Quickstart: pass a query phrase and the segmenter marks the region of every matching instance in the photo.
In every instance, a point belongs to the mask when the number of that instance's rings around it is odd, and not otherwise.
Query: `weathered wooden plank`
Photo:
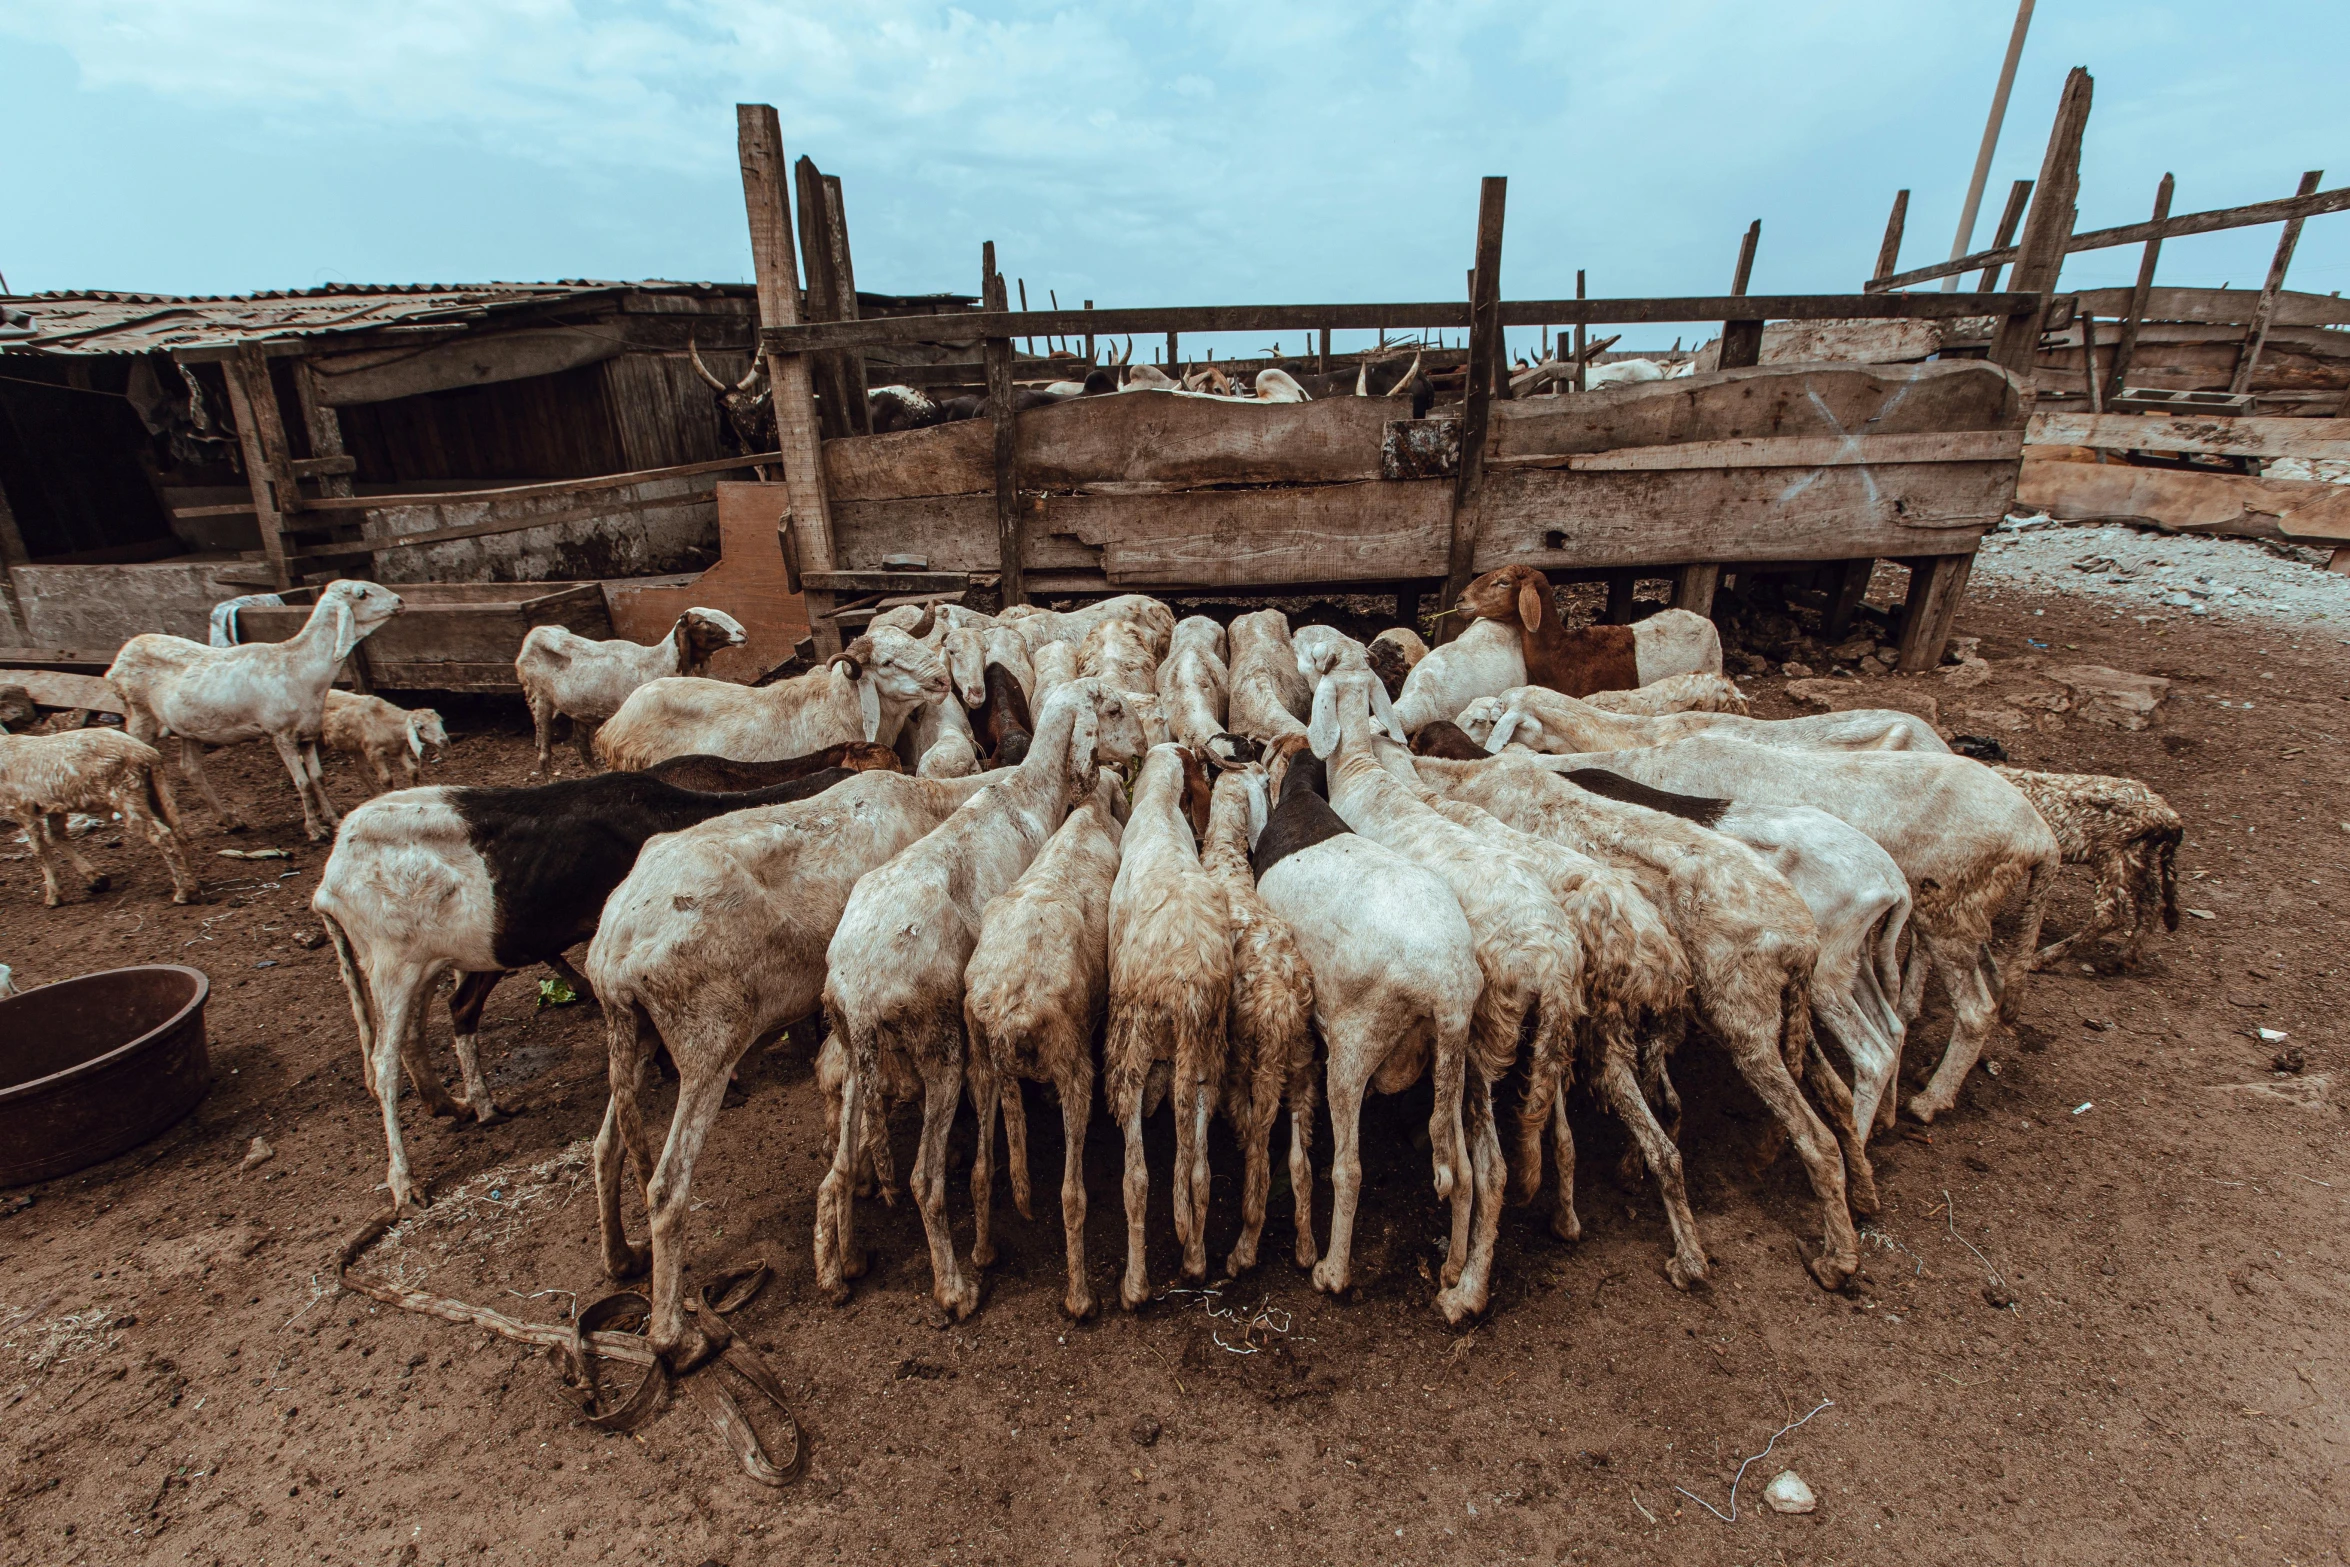
[[[1299,404],[1249,404],[1145,392],[1075,399],[1017,415],[1016,429],[1023,486],[1062,490],[1098,483],[1347,483],[1379,476],[1381,437],[1398,404],[1388,399],[1340,397]],[[993,489],[992,439],[986,422],[973,420],[890,434],[825,443],[827,488],[837,501],[892,499],[918,495],[973,493]]]
[[[2198,419],[2126,414],[2095,415],[2053,412],[2033,414],[2024,438],[2034,445],[2069,445],[2116,451],[2192,452],[2277,458],[2287,457],[2350,461],[2350,418],[2315,419],[2259,417]]]
[[[284,533],[286,512],[301,506],[297,483],[292,475],[284,430],[266,360],[256,344],[247,343],[232,357],[223,362],[224,380],[253,498],[263,550],[275,587],[291,586]]]
[[[1460,302],[1203,306],[955,314],[951,323],[956,342],[994,335],[1013,337],[1081,334],[1089,328],[1101,334],[1177,332],[1421,329],[1458,331],[1469,325],[1469,306]],[[1503,325],[1666,323],[1742,316],[1775,320],[2001,317],[2035,308],[2038,300],[2009,293],[1898,294],[1874,292],[1856,295],[1684,296],[1621,299],[1502,300],[1499,308]],[[801,353],[936,340],[942,331],[935,316],[903,316],[848,322],[811,323],[767,331],[762,339],[768,353]]]
[[[1890,212],[1876,265],[1871,276],[1888,276],[1895,271],[1904,234],[1907,208],[1910,192],[1907,188],[1897,191]]]
[[[2145,522],[2173,532],[2215,533],[2234,536],[2350,539],[2350,486],[2170,469],[2042,459],[2023,462],[2017,493],[2018,502],[2067,520],[2124,520]]]
[[[1449,526],[1444,605],[1453,606],[1470,581],[1478,531],[1487,439],[1503,331],[1498,312],[1507,180],[1491,175],[1482,180],[1474,251],[1475,265],[1470,277],[1471,307],[1470,351],[1466,368],[1459,468],[1453,479],[1453,508]],[[1457,617],[1439,626],[1439,639],[1447,641],[1458,634],[1464,622]]]
[[[884,570],[887,557],[904,555],[923,559],[929,571],[999,573],[1001,568],[994,494],[990,493],[838,502],[834,508],[838,563],[825,569]],[[1032,493],[1023,498],[1030,522],[1022,560],[1027,571],[1098,571],[1099,554],[1070,540],[1042,536],[1034,523],[1045,499]]]
[[[1827,361],[1858,364],[1916,362],[1934,355],[1943,344],[1943,328],[1935,322],[1921,320],[1770,322],[1763,329],[1758,363],[1766,366]]]
[[[1012,345],[1008,338],[989,338],[984,347],[990,416],[990,475],[995,507],[1000,599],[1005,607],[1025,603],[1023,523],[1016,416],[1011,373]],[[986,241],[983,250],[982,303],[1000,312],[1006,304],[1004,280],[996,266],[994,242]]]
[[[535,328],[488,334],[431,346],[385,361],[380,354],[360,356],[325,356],[307,361],[317,379],[319,400],[329,407],[351,406],[563,372],[607,360],[623,352],[625,345],[616,335],[568,328]]]
[[[1799,371],[1765,368],[1704,373],[1682,379],[1599,388],[1575,398],[1528,400],[1506,404],[1495,413],[1489,458],[1593,452],[1648,445],[1787,436],[1883,435],[2019,428],[2024,416],[2020,381],[1978,360],[1909,366],[1812,365]]]
[[[2274,321],[2277,300],[2303,227],[2304,219],[2297,216],[2285,222],[2247,334],[2242,354],[2228,388],[2232,392],[2247,392]],[[2304,172],[2298,192],[2302,196],[2313,194],[2322,177],[2322,171],[2313,170]]]
[[[2006,253],[2012,245],[2026,209],[2035,181],[2028,179],[2016,179],[2012,184],[1994,239],[1994,248]],[[1976,285],[1979,291],[1990,291],[1997,288],[2002,264],[1997,262],[1985,267]]]
[[[485,489],[313,499],[305,509],[316,511],[364,511],[406,506],[439,505],[523,499],[540,496],[583,494],[631,486],[642,482],[740,470],[783,461],[783,452],[771,452],[577,479],[560,480]],[[217,508],[198,507],[175,510],[177,516],[227,514]]]
[[[1440,479],[1242,491],[1201,491],[1166,497],[1086,496],[1048,498],[1029,532],[1096,547],[1107,580],[1121,588],[1181,584],[1213,588],[1436,577],[1445,572],[1453,483]]]
[[[1963,598],[1974,556],[1970,553],[1941,555],[1910,561],[1911,579],[1898,640],[1898,668],[1907,673],[1919,673],[1938,667]]]
[[[123,710],[120,698],[106,681],[98,676],[36,669],[10,669],[0,672],[0,685],[21,686],[37,707],[65,710],[77,709],[121,715]]]
[[[2010,461],[1828,468],[1806,471],[1762,469],[1696,469],[1667,473],[1576,473],[1537,469],[1494,470],[1488,477],[1485,525],[1475,563],[1479,572],[1518,562],[1546,567],[1628,566],[1897,557],[1971,546],[1971,538],[1996,525],[2014,499],[2017,463]]]
[[[2025,225],[2018,244],[2011,281],[2014,291],[2044,294],[2055,286],[2074,226],[2082,140],[2093,99],[2093,79],[2084,68],[2074,67],[2068,74]],[[2006,317],[1996,331],[1988,355],[1989,361],[2023,375],[2030,372],[2044,312]]]
[[[806,585],[841,594],[949,594],[962,591],[969,586],[969,574],[958,572],[936,572],[919,570],[849,571],[810,574]]]
[[[2110,378],[2102,399],[2108,407],[2121,393],[2148,310],[2160,251],[2160,237],[2146,241],[2135,285],[2128,293],[2126,310],[2110,369]],[[2159,184],[2153,211],[2156,221],[2167,216],[2175,185],[2173,174],[2166,172]],[[2113,307],[2083,295],[2076,307],[2091,314],[2101,309],[2113,314]]]
[[[1827,437],[1782,437],[1739,439],[1622,448],[1594,453],[1490,458],[1495,467],[1562,467],[1581,472],[1634,471],[1745,467],[1800,468],[1897,463],[1972,462],[2020,459],[2025,438],[2021,429]]]
[[[2143,312],[2147,322],[2188,322],[2241,326],[2252,323],[2261,291],[2150,286]],[[2350,325],[2350,299],[2285,290],[2277,294],[2274,327],[2317,327]],[[2078,295],[2082,308],[2120,317],[2128,312],[2134,291],[2130,288],[2083,290]]]
[[[1758,364],[1765,318],[1749,314],[1726,318],[1715,354],[1714,369],[1733,369],[1750,367]],[[1759,240],[1760,218],[1752,221],[1741,242],[1731,292],[1736,297],[1745,297]]]
[[[1686,610],[1702,616],[1710,616],[1721,577],[1721,566],[1717,563],[1705,562],[1683,565],[1675,570],[1671,607]]]

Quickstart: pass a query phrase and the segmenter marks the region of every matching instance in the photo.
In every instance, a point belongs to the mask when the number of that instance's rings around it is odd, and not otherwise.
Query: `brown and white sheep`
[[[2158,917],[2166,930],[2178,929],[2175,858],[2184,830],[2183,820],[2161,795],[2136,779],[2037,772],[2001,765],[1992,768],[2027,798],[2054,834],[2064,863],[2089,866],[2095,879],[2092,917],[2079,931],[2040,948],[2029,965],[2036,969],[2064,958],[2111,931],[2123,936],[2123,967],[2137,966],[2145,939]]]
[[[1685,610],[1666,609],[1628,626],[1596,625],[1569,632],[1558,619],[1551,582],[1538,568],[1521,564],[1502,567],[1475,578],[1462,592],[1455,611],[1515,626],[1522,633],[1527,682],[1581,697],[1598,691],[1634,689],[1675,674],[1721,672],[1722,660],[1719,633],[1710,620]]]

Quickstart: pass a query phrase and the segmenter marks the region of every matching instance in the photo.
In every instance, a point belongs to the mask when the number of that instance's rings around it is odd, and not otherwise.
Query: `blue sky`
[[[1517,298],[1571,294],[1577,266],[1598,296],[1722,291],[1745,223],[1763,219],[1756,291],[1848,291],[1870,267],[1894,189],[1912,189],[1905,266],[1946,255],[2012,14],[2010,0],[1646,0],[1642,4],[1246,3],[943,6],[907,0],[815,5],[786,0],[6,0],[0,7],[0,133],[10,151],[0,213],[0,269],[11,288],[233,292],[324,283],[600,277],[747,278],[750,266],[732,144],[736,100],[777,103],[788,147],[843,177],[860,284],[872,290],[974,290],[983,238],[1031,291],[1111,305],[1459,298],[1469,264],[1478,175],[1511,177],[1503,289]],[[2175,171],[2181,212],[2289,194],[2305,167],[2350,183],[2349,5],[2041,0],[1977,233],[1985,243],[2009,180],[2035,174],[2066,68],[2083,63],[2097,76],[2079,209],[2083,228],[2143,218],[2162,171]],[[2275,229],[2176,241],[2164,251],[2165,283],[2257,285]],[[2350,213],[2311,222],[2291,281],[2319,293],[2350,287]],[[2068,286],[2129,282],[2137,255],[2115,250],[2076,259]]]

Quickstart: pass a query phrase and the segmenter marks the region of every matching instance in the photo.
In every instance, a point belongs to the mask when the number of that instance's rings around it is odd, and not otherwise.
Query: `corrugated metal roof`
[[[105,355],[215,348],[250,340],[323,336],[482,318],[503,311],[627,291],[750,294],[750,286],[660,281],[626,282],[567,280],[550,283],[426,284],[383,286],[331,284],[316,289],[271,291],[239,296],[181,296],[93,291],[0,296],[0,348],[69,355]]]

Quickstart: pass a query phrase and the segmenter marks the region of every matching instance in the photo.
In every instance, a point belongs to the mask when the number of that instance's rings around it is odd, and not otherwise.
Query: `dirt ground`
[[[807,1435],[807,1474],[775,1492],[743,1478],[690,1398],[631,1439],[585,1427],[546,1361],[504,1341],[336,1291],[331,1252],[379,1203],[384,1151],[330,952],[298,946],[323,851],[302,842],[292,789],[259,746],[218,758],[256,830],[230,840],[189,801],[196,851],[221,900],[180,910],[145,846],[86,838],[117,890],[44,912],[32,862],[0,859],[0,953],[24,986],[122,964],[188,961],[208,971],[214,1088],[187,1123],[112,1164],[0,1198],[0,1560],[11,1562],[1145,1562],[2318,1562],[2350,1558],[2350,1291],[2345,1291],[2341,906],[2350,896],[2350,791],[2343,783],[2350,651],[2335,633],[2117,616],[2106,606],[2006,589],[1963,613],[1997,675],[1956,700],[2024,715],[2009,743],[2023,764],[2144,777],[2186,815],[2180,926],[2135,974],[2046,973],[2028,984],[2019,1024],[1942,1123],[1879,1142],[1884,1212],[1865,1226],[1865,1274],[1843,1295],[1819,1291],[1797,1256],[1818,1218],[1793,1159],[1750,1170],[1762,1113],[1702,1039],[1681,1054],[1691,1195],[1717,1270],[1711,1288],[1676,1293],[1653,1192],[1617,1183],[1614,1127],[1577,1104],[1584,1241],[1555,1242],[1539,1208],[1506,1216],[1492,1313],[1470,1333],[1449,1332],[1430,1304],[1443,1227],[1424,1160],[1425,1091],[1374,1102],[1354,1297],[1324,1298],[1290,1264],[1289,1199],[1280,1186],[1254,1275],[1075,1327],[1060,1316],[1059,1117],[1031,1103],[1038,1217],[1019,1220],[998,1182],[1000,1262],[972,1321],[936,1325],[916,1215],[862,1205],[876,1267],[841,1310],[815,1295],[808,1256],[822,1117],[803,1040],[755,1052],[702,1160],[691,1244],[700,1274],[762,1256],[778,1277],[735,1321],[783,1373]],[[366,1266],[543,1321],[602,1291],[584,1146],[603,1111],[601,1029],[589,1006],[536,1009],[535,973],[493,997],[483,1044],[496,1086],[528,1107],[502,1127],[454,1131],[407,1104],[410,1148],[437,1209]],[[2156,726],[2127,734],[2003,701],[2051,689],[2021,664],[2032,655],[2156,673],[2175,683]],[[452,705],[446,781],[520,782],[528,743],[518,704]],[[1088,1154],[1097,1292],[1122,1256],[1115,1136],[1099,1115]],[[1154,1131],[1153,1276],[1176,1276],[1164,1115]],[[1211,1255],[1235,1233],[1238,1162],[1219,1140]],[[1790,1466],[1819,1493],[1809,1516],[1761,1510],[1761,1488]],[[1911,1066],[1937,1055],[1949,1020],[1938,996],[1916,1030]],[[2306,1052],[2301,1076],[2274,1074],[2261,1026]],[[966,1126],[950,1192],[967,1249]],[[2086,907],[2073,872],[2051,916],[2063,931]],[[1789,712],[1777,676],[1748,680],[1765,713]],[[292,850],[289,863],[217,858],[263,844]],[[1955,698],[1935,676],[1882,684]],[[340,767],[329,785],[346,805],[364,790]],[[431,1053],[455,1077],[440,1018]],[[275,1157],[240,1169],[256,1136]]]

